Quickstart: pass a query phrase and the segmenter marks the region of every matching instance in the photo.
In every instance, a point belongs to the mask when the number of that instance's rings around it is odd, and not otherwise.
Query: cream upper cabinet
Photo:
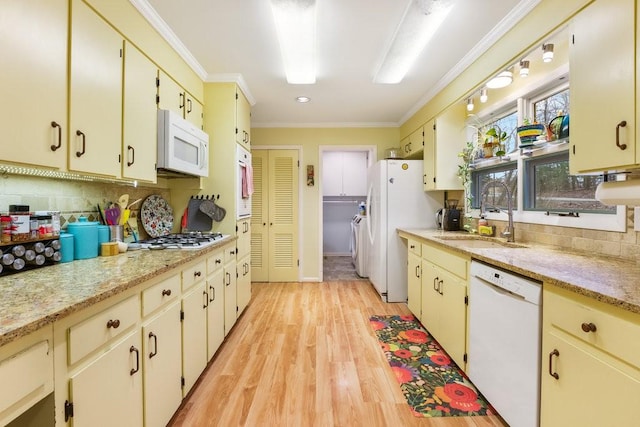
[[[463,133],[464,127],[464,113],[461,107],[455,105],[433,120],[429,121],[424,127],[424,142],[423,165],[424,169],[423,182],[425,191],[438,190],[463,190],[462,183],[457,174],[457,165],[460,161],[458,154],[463,149],[465,138]]]
[[[158,71],[157,67],[135,47],[129,43],[125,41],[124,60],[123,119],[122,174],[123,178],[136,179],[151,182],[156,182],[157,138],[157,114],[156,95],[157,91],[156,82]]]
[[[637,407],[640,397],[640,315],[633,313],[545,284],[543,292],[543,327],[541,364],[542,368],[541,389],[541,427],[570,426],[626,426],[637,425]]]
[[[70,96],[70,127],[69,170],[113,177],[120,177],[120,161],[122,141],[122,74],[123,38],[84,3],[80,0],[72,0],[71,7]]]
[[[401,150],[403,157],[413,157],[423,152],[424,146],[424,141],[425,127],[421,127],[409,135],[409,137],[404,139],[404,143],[401,143]]]
[[[0,26],[0,51],[3,55],[2,74],[0,81],[0,96],[3,100],[0,110],[3,120],[3,145],[0,161],[4,161],[51,167],[63,170],[67,167],[67,98],[66,94],[67,62],[67,42],[68,2],[64,0],[56,0],[44,2],[36,0],[7,0],[2,2],[2,22]]]
[[[170,110],[178,114],[200,128],[203,128],[203,105],[190,95],[183,87],[160,69],[158,79],[158,109]]]
[[[572,39],[570,43],[570,169],[572,173],[626,169],[640,164],[640,153],[636,129],[636,102],[635,71],[636,55],[635,14],[636,2],[632,0],[594,1],[578,14],[572,22]]]
[[[323,165],[324,173],[322,173],[323,191],[323,196],[364,196],[367,192],[367,176],[368,158],[366,152],[356,151],[327,151],[323,153]]]
[[[244,146],[248,149],[250,149],[250,144],[251,140],[250,136],[250,125],[251,115],[250,111],[251,107],[250,104],[245,96],[239,88],[237,88],[236,95],[236,142]]]

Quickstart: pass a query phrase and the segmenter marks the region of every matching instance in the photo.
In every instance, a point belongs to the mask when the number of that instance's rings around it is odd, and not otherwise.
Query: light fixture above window
[[[408,5],[391,41],[385,52],[383,58],[374,75],[373,83],[396,84],[401,81],[445,19],[453,7],[450,0],[411,0]]]
[[[468,98],[467,102],[467,106],[466,107],[469,112],[473,111],[474,107],[474,103],[472,98]]]
[[[519,66],[520,64],[520,73],[519,71],[520,77],[527,77],[529,74],[530,61],[526,60],[521,60]]]
[[[543,62],[551,62],[554,56],[554,44],[550,43],[546,43],[548,44],[543,44],[542,48],[543,52]]]
[[[271,0],[271,6],[285,70],[287,82],[291,84],[314,84],[316,80],[315,69],[316,41],[316,0]]]
[[[488,91],[486,88],[482,88],[480,94],[480,102],[482,103],[486,103],[488,99]]]
[[[505,70],[487,82],[486,86],[492,89],[496,89],[503,88],[511,84],[513,80],[513,74],[510,70]]]

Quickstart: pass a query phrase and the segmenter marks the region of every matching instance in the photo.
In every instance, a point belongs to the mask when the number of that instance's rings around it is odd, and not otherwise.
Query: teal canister
[[[74,260],[74,238],[73,234],[67,233],[60,233],[59,239],[61,246],[60,250],[61,258],[60,262],[63,263],[70,262]]]
[[[105,243],[110,241],[110,227],[106,225],[98,225],[98,252],[100,252],[101,244]]]
[[[94,258],[98,256],[98,222],[89,222],[86,217],[79,217],[78,221],[67,224],[67,232],[73,234],[74,238],[74,258],[75,260]]]

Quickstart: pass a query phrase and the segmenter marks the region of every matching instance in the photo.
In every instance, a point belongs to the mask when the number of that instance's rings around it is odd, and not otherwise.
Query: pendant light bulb
[[[529,75],[529,71],[530,61],[526,60],[522,60],[521,62],[520,60],[520,76],[522,77],[526,77]]]
[[[481,91],[480,96],[480,102],[482,103],[486,103],[488,99],[488,90],[485,88],[484,87]]]
[[[543,44],[542,48],[543,50],[543,62],[551,62],[554,56],[554,44],[550,43],[546,43],[548,44]]]
[[[467,111],[471,112],[472,110],[473,112],[474,106],[473,100],[472,98],[468,98],[467,103]]]

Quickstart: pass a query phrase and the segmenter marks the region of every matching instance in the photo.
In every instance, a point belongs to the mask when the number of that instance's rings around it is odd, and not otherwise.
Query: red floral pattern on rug
[[[369,321],[375,333],[413,413],[417,417],[467,416],[488,415],[494,414],[491,407],[453,361],[440,346],[423,328],[413,315],[406,316],[372,316]]]

